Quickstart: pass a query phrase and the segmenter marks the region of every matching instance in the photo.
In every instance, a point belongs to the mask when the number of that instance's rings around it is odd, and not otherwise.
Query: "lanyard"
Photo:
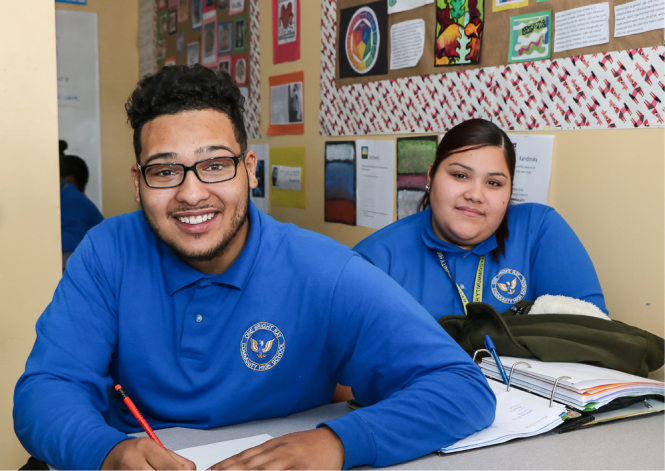
[[[485,255],[482,255],[480,258],[475,279],[475,283],[473,293],[473,302],[482,302],[483,283],[483,279],[485,263]],[[442,268],[457,288],[464,307],[465,314],[466,316],[466,307],[469,302],[460,286],[456,284],[449,269],[443,252],[439,251],[437,252]]]

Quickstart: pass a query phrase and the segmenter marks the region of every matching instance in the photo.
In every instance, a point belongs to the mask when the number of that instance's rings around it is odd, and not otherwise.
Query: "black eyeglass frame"
[[[158,189],[165,189],[178,187],[183,184],[187,176],[187,171],[192,171],[202,183],[218,183],[230,180],[237,176],[237,166],[244,158],[247,152],[247,150],[236,156],[225,156],[213,157],[196,162],[193,165],[189,166],[179,163],[172,163],[168,162],[164,163],[153,164],[142,166],[138,163],[136,164],[138,168],[143,176],[144,181],[148,187]],[[197,166],[203,162],[220,159],[221,158],[228,158],[234,160],[234,172],[233,176],[222,180],[210,182],[203,180],[196,169]],[[183,178],[179,184],[165,187],[161,186],[153,186],[148,183],[146,176],[146,172],[149,168],[157,166],[165,166],[163,165],[172,166],[178,166],[184,169]]]

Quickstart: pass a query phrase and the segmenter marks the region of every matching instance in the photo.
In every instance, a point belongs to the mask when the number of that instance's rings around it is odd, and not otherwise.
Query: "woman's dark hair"
[[[85,193],[85,188],[89,180],[89,172],[88,167],[84,160],[77,156],[73,155],[65,155],[60,158],[60,177],[63,178],[71,175],[75,181],[74,185],[80,193]]]
[[[492,122],[482,119],[471,119],[457,125],[444,135],[437,149],[436,158],[429,172],[429,176],[432,181],[441,162],[453,155],[458,153],[490,146],[502,149],[510,174],[511,190],[512,197],[512,184],[514,180],[516,161],[514,146],[507,134]],[[497,248],[492,255],[495,260],[505,252],[505,242],[509,236],[508,221],[508,213],[506,212],[496,232]],[[419,203],[418,211],[423,210],[430,206],[430,194],[428,190]]]
[[[227,115],[232,124],[235,138],[243,151],[247,146],[247,136],[244,124],[244,98],[239,89],[233,82],[229,74],[222,72],[217,73],[206,67],[197,64],[192,66],[166,66],[155,74],[149,75],[140,80],[125,106],[129,122],[134,131],[133,140],[136,159],[139,163],[142,149],[141,142],[142,127],[148,122],[162,115],[173,115],[183,111],[204,110],[217,110]]]

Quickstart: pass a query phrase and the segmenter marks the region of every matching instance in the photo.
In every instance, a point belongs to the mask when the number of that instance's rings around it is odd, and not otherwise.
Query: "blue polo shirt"
[[[473,300],[476,276],[481,256],[485,255],[485,266],[482,279],[482,301],[491,305],[499,312],[505,311],[520,300],[534,300],[543,294],[562,295],[590,302],[607,313],[603,294],[592,261],[575,233],[560,215],[551,207],[533,203],[508,206],[509,235],[505,245],[505,253],[495,260],[493,250],[497,248],[496,237],[493,235],[470,250],[465,250],[441,240],[434,234],[431,224],[431,208],[398,221],[377,232],[360,242],[354,249],[366,259],[388,274],[411,294],[436,320],[445,315],[464,315],[462,300],[457,288],[442,267],[438,252],[443,254],[452,276],[469,301]]]
[[[75,186],[64,181],[60,186],[61,224],[61,240],[63,252],[71,252],[75,250],[78,245],[83,239],[88,230],[100,223],[104,218],[96,206],[88,199],[86,195],[78,191]]]
[[[112,388],[120,383],[154,429],[177,426],[204,429],[289,414],[330,403],[337,383],[352,386],[356,399],[370,406],[326,423],[343,440],[346,456],[345,467],[367,464],[381,466],[412,459],[448,445],[493,423],[495,398],[479,369],[423,308],[394,281],[346,247],[323,236],[275,221],[250,204],[251,226],[245,248],[232,266],[222,275],[205,275],[179,260],[150,230],[141,211],[109,219],[90,231],[70,260],[52,301],[37,323],[37,339],[15,391],[14,417],[16,434],[29,453],[61,469],[99,469],[108,452],[128,434],[142,429]]]

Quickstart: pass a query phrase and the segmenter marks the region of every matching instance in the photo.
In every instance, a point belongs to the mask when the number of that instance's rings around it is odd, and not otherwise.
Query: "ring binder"
[[[491,352],[489,350],[485,349],[479,349],[474,352],[473,359],[473,360],[475,364],[476,355],[480,352],[485,352],[489,355],[491,355]]]
[[[531,365],[526,362],[522,361],[518,361],[520,362],[517,362],[512,365],[508,381],[507,390],[508,391],[510,391],[511,379],[512,379],[513,371],[516,366],[520,364],[524,364],[527,365],[528,368],[531,368]]]
[[[555,382],[552,390],[549,407],[551,408],[553,404],[553,401],[555,393],[556,388],[558,384],[559,380],[564,379],[572,379],[571,377],[567,376],[560,376],[562,377],[558,377]]]

